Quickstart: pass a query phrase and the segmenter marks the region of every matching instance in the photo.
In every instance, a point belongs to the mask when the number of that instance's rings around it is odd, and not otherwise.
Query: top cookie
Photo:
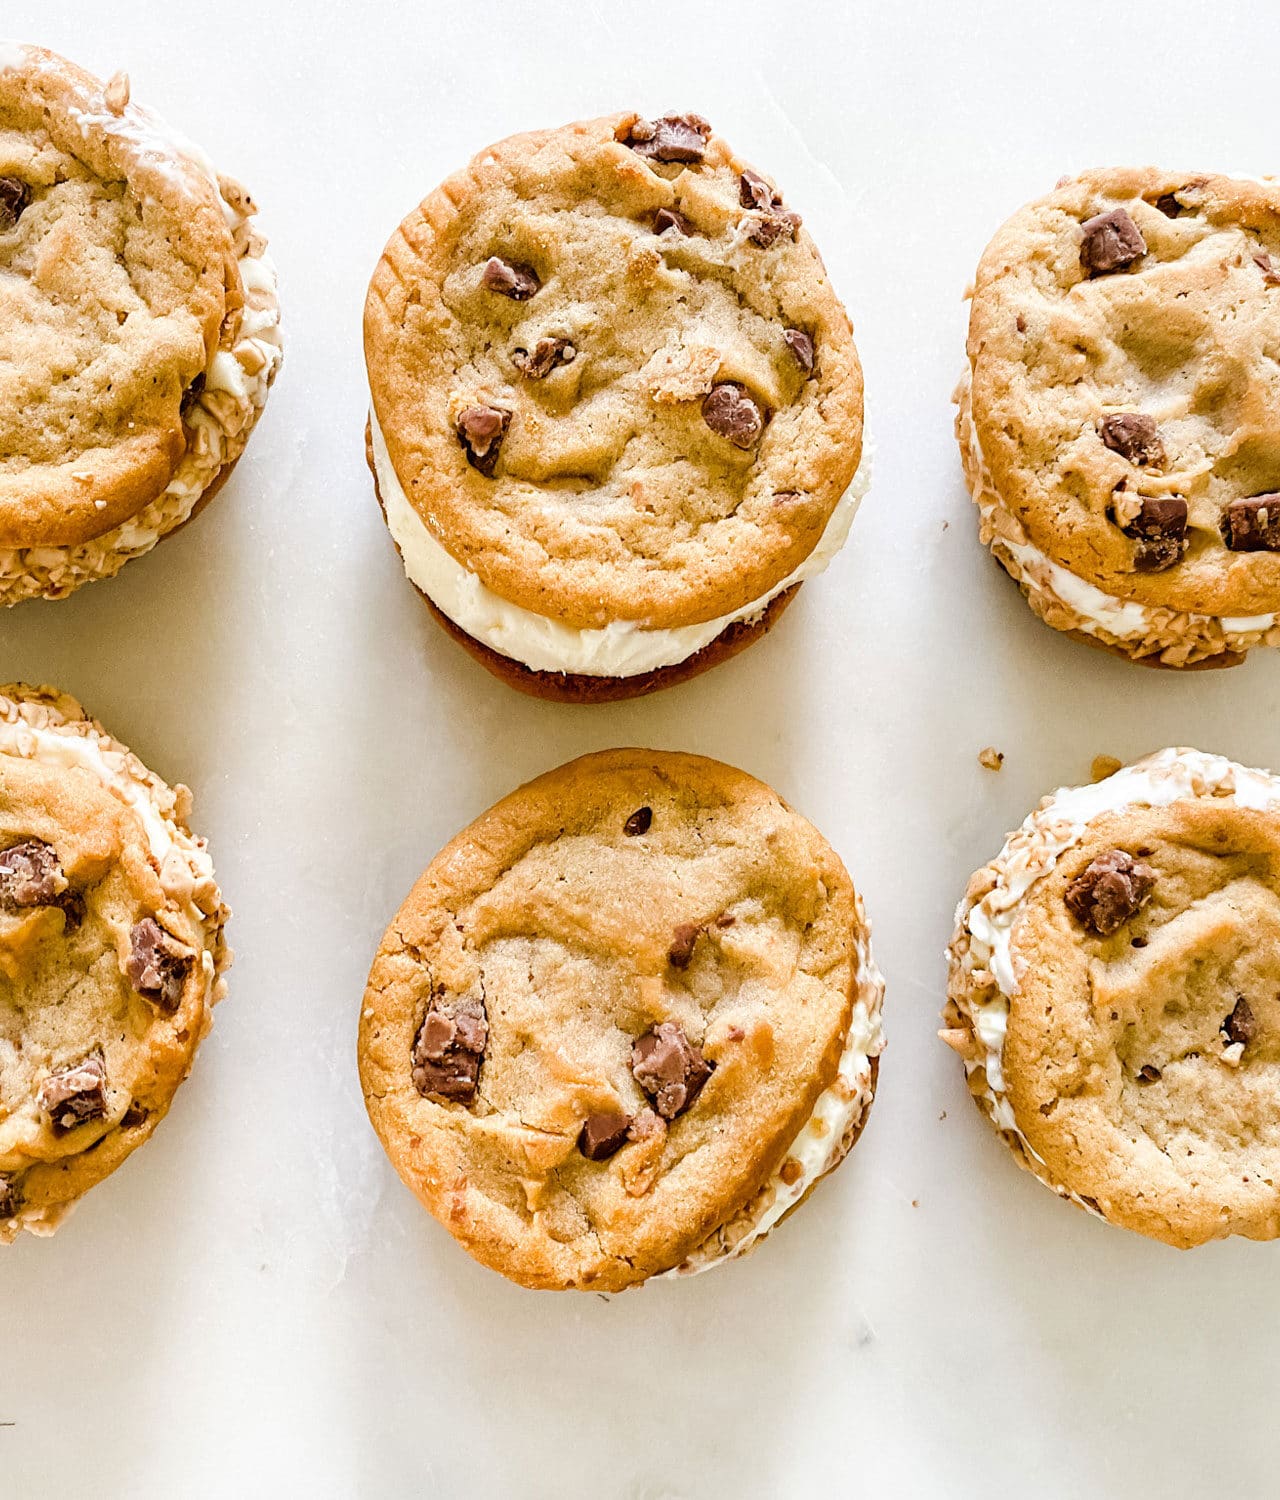
[[[437,539],[490,589],[515,604],[582,629],[637,619],[656,629],[698,623],[731,613],[765,594],[809,556],[862,455],[862,380],[850,324],[799,216],[696,115],[651,121],[622,114],[511,138],[484,152],[427,198],[393,236],[372,280],[364,320],[374,411],[406,495]]]
[[[530,783],[492,808],[437,855],[388,929],[370,975],[360,1027],[360,1076],[371,1118],[401,1176],[475,1257],[527,1286],[616,1290],[694,1258],[695,1267],[731,1253],[767,1212],[777,1217],[846,1150],[870,1103],[882,987],[869,961],[862,909],[841,862],[815,829],[756,779],[708,759],[656,751],[618,750],[584,757]],[[813,1141],[796,1146],[824,1091],[835,1090],[842,1106],[824,1111]],[[764,1204],[756,1199],[793,1148],[798,1156]],[[822,1159],[804,1182],[801,1157],[820,1147]],[[736,1220],[750,1204],[758,1208],[750,1224]]]
[[[75,546],[110,530],[142,509],[164,490],[185,452],[183,399],[211,362],[224,320],[236,316],[245,301],[234,244],[215,182],[128,101],[125,81],[106,87],[72,64],[40,49],[0,43],[0,365],[0,548]]]
[[[1280,343],[1280,185],[1259,180],[1146,169],[1094,171],[1068,181],[1019,212],[999,231],[981,260],[973,297],[968,350],[972,368],[972,415],[981,451],[1002,500],[1038,549],[1111,597],[1198,615],[1248,619],[1280,610],[1280,367],[1273,356]]]

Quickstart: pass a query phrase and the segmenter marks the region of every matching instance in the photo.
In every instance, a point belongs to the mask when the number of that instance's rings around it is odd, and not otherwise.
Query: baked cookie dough
[[[730,632],[740,647],[776,598],[823,569],[843,543],[867,483],[862,441],[863,383],[849,321],[799,215],[697,115],[644,120],[631,113],[514,137],[489,148],[429,196],[395,232],[372,278],[365,310],[365,348],[371,391],[368,455],[387,522],[410,580],[499,673],[536,695],[577,700],[638,695],[713,663]]]
[[[682,754],[626,748],[583,757],[520,788],[463,831],[433,860],[387,930],[371,971],[359,1028],[360,1077],[371,1121],[399,1175],[473,1257],[527,1287],[616,1291],[656,1275],[697,1273],[749,1251],[841,1161],[863,1127],[876,1088],[883,983],[872,961],[864,909],[839,859],[814,828],[753,777],[713,761]]]
[[[1184,1249],[1230,1235],[1272,1240],[1280,1227],[1280,778],[1193,749],[1165,749],[1088,786],[1061,789],[1043,800],[992,862],[974,875],[957,912],[943,1037],[964,1059],[971,1093],[1023,1165],[1063,1197],[1116,1224]]]
[[[204,844],[186,826],[191,796],[185,787],[169,788],[90,718],[74,700],[51,689],[12,685],[0,689],[0,1243],[11,1243],[22,1230],[51,1234],[80,1197],[147,1140],[166,1112],[209,1026],[211,1006],[223,996],[230,957],[222,935],[227,916]]]
[[[1099,170],[1066,180],[1004,224],[982,257],[972,295],[967,370],[957,393],[957,428],[967,481],[980,513],[980,535],[1046,623],[1133,659],[1165,667],[1236,664],[1254,645],[1280,645],[1280,292],[1280,182],[1145,169]]]
[[[37,47],[0,41],[0,605],[34,597],[63,598],[84,583],[111,575],[189,520],[227,478],[260,414],[283,355],[275,272],[254,222],[255,206],[240,184],[216,174],[203,154],[133,102],[122,73],[105,85],[69,62]]]

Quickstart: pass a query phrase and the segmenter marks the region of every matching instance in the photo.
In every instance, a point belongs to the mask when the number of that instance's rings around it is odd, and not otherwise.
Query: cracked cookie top
[[[1209,616],[1250,617],[1280,610],[1280,183],[1149,169],[1096,170],[1068,180],[1012,217],[995,236],[978,266],[967,347],[972,367],[972,414],[981,448],[1001,498],[1039,549],[1111,596]]]
[[[475,1258],[529,1287],[617,1290],[677,1265],[747,1204],[769,1179],[836,1074],[849,1028],[858,970],[859,917],[849,875],[817,831],[754,778],[708,759],[656,751],[615,750],[578,759],[510,795],[453,840],[432,862],[389,927],[371,971],[360,1024],[360,1072],[369,1115],[400,1176]]]
[[[0,43],[0,547],[75,546],[110,530],[137,513],[164,490],[187,448],[182,405],[216,350],[224,319],[237,317],[244,300],[236,252],[214,181],[143,111],[128,102],[123,80],[105,86],[72,64],[42,49]]]
[[[655,628],[680,627],[730,614],[769,592],[811,553],[862,457],[862,379],[850,325],[800,217],[697,116],[669,116],[653,122],[621,114],[499,142],[429,196],[396,230],[373,277],[365,312],[365,341],[374,410],[398,477],[414,509],[444,547],[503,599],[582,629],[635,619]]]
[[[49,689],[0,687],[0,1242],[12,1240],[22,1229],[50,1233],[73,1203],[149,1137],[187,1072],[224,984],[221,975],[229,960],[222,935],[226,915],[204,847],[186,828],[189,792],[167,787],[68,698]]]

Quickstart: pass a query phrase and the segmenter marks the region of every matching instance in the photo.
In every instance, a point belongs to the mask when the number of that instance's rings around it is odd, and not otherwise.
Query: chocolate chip
[[[103,1118],[107,1108],[105,1063],[101,1053],[94,1053],[79,1063],[47,1077],[39,1089],[38,1104],[51,1118],[55,1131],[66,1132],[87,1121]]]
[[[1139,1071],[1137,1076],[1142,1082],[1149,1083],[1159,1081],[1162,1076],[1160,1070],[1152,1065],[1144,1065]]]
[[[1252,259],[1262,272],[1265,284],[1269,286],[1280,286],[1280,269],[1277,268],[1270,255],[1264,251],[1258,251],[1253,254]]]
[[[743,386],[734,381],[714,385],[702,402],[702,414],[708,428],[740,449],[749,449],[754,445],[763,430],[765,419],[760,408]]]
[[[465,450],[468,462],[486,477],[493,477],[501,446],[511,421],[511,412],[502,409],[486,406],[473,406],[464,409],[459,416],[456,429],[458,440]]]
[[[711,126],[704,118],[695,114],[667,115],[656,120],[636,119],[623,138],[623,142],[644,158],[667,163],[699,163],[704,159],[706,143],[711,133]]]
[[[1162,195],[1156,199],[1154,206],[1163,214],[1170,219],[1177,218],[1182,213],[1183,207],[1174,194],[1170,193]]]
[[[50,845],[39,839],[27,839],[0,852],[0,910],[13,912],[21,909],[61,905],[61,898],[67,890],[67,881],[55,850]]]
[[[692,232],[692,226],[689,220],[677,211],[670,208],[664,207],[657,210],[653,219],[653,231],[657,234],[662,234],[670,230],[674,230],[678,236],[689,236]]]
[[[632,1052],[632,1072],[640,1086],[653,1101],[657,1113],[666,1120],[672,1120],[691,1106],[714,1069],[714,1063],[707,1062],[699,1048],[690,1043],[681,1026],[674,1022],[663,1022],[635,1041]]]
[[[15,227],[30,201],[30,187],[19,178],[12,176],[0,176],[0,233],[7,232]]]
[[[482,1000],[463,998],[446,1010],[439,995],[433,995],[415,1040],[411,1055],[413,1083],[420,1094],[441,1102],[472,1103],[476,1097],[479,1073],[488,1037],[487,1015]]]
[[[542,379],[557,367],[570,363],[576,358],[577,352],[571,341],[562,337],[547,337],[538,340],[532,350],[517,349],[513,351],[512,360],[524,378],[538,380]]]
[[[482,283],[485,288],[517,301],[527,301],[538,291],[541,284],[537,274],[528,265],[508,262],[497,256],[488,259],[483,272]]]
[[[1138,862],[1128,853],[1119,849],[1113,849],[1094,859],[1067,888],[1064,898],[1068,910],[1081,924],[1101,936],[1107,936],[1115,932],[1136,914],[1149,898],[1156,882],[1156,873],[1150,866]]]
[[[628,836],[639,836],[648,832],[652,822],[652,809],[648,806],[642,806],[630,815],[624,825],[624,833]]]
[[[1258,1024],[1250,1006],[1244,996],[1239,996],[1231,1013],[1222,1023],[1221,1030],[1227,1039],[1229,1045],[1240,1044],[1247,1046],[1258,1034]]]
[[[132,1130],[145,1123],[149,1116],[148,1110],[133,1100],[129,1105],[120,1121],[120,1128],[127,1130]]]
[[[793,241],[802,225],[802,218],[791,210],[775,209],[765,213],[752,215],[747,237],[753,243],[763,248],[769,248],[784,234]]]
[[[592,1162],[603,1161],[615,1154],[627,1140],[631,1119],[627,1114],[614,1111],[592,1113],[585,1120],[578,1138],[578,1148],[582,1155]]]
[[[736,923],[736,917],[733,913],[725,911],[715,918],[715,927],[722,929],[727,929],[733,927]]]
[[[766,210],[781,204],[782,200],[763,177],[748,168],[739,177],[739,196],[741,205],[746,208]]]
[[[1223,531],[1227,547],[1236,552],[1280,551],[1280,493],[1272,493],[1238,500],[1228,505],[1223,518]]]
[[[1132,463],[1141,465],[1162,463],[1164,456],[1163,444],[1158,434],[1158,424],[1154,417],[1146,413],[1128,412],[1117,412],[1104,415],[1098,425],[1099,436],[1103,444]]]
[[[698,924],[684,922],[674,927],[672,941],[668,951],[668,960],[673,967],[682,970],[689,966],[701,928]]]
[[[4,1176],[0,1176],[0,1220],[12,1219],[17,1212],[18,1204],[18,1195],[12,1180]]]
[[[1124,529],[1125,533],[1136,540],[1135,566],[1140,571],[1149,572],[1163,571],[1177,562],[1186,550],[1186,533],[1188,509],[1186,500],[1178,497],[1160,498],[1147,497],[1142,500],[1139,513]]]
[[[786,344],[799,366],[806,374],[811,373],[814,367],[814,345],[810,336],[799,329],[785,329],[783,337]]]
[[[185,982],[195,963],[196,953],[172,936],[154,918],[147,916],[133,926],[130,936],[131,951],[125,966],[125,972],[135,990],[165,1013],[171,1014],[178,1009]]]
[[[1125,209],[1118,208],[1089,219],[1082,225],[1083,235],[1080,251],[1081,264],[1089,275],[1104,274],[1125,268],[1145,253],[1147,247],[1139,228]]]

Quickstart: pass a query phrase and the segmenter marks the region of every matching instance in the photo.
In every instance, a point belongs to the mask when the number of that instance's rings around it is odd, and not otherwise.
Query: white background
[[[1179,676],[1137,669],[1050,633],[978,547],[949,427],[966,321],[962,293],[986,240],[1007,214],[1079,167],[1152,161],[1193,170],[1280,171],[1274,100],[1280,13],[1271,5],[936,4],[615,4],[221,0],[214,6],[4,0],[0,29],[66,53],[102,76],[127,67],[137,99],[156,108],[253,189],[282,274],[288,355],[264,422],[230,486],[201,520],[113,581],[0,617],[0,673],[71,690],[164,776],[189,782],[234,915],[232,993],[156,1140],[86,1201],[58,1236],[0,1254],[0,1440],[0,1496],[335,1497],[448,1495],[649,1500],[810,1496],[1273,1497],[1280,1247],[1231,1242],[1183,1255],[1087,1219],[1023,1175],[965,1096],[959,1064],[934,1038],[952,909],[967,877],[1047,788],[1087,777],[1092,756],[1188,742],[1253,763],[1280,765],[1280,661],[1257,656],[1237,671]],[[524,700],[487,676],[439,632],[402,576],[364,470],[360,307],[379,249],[404,212],[474,151],[512,131],[628,108],[697,110],[780,183],[813,231],[853,316],[866,370],[877,471],[848,550],[761,645],[688,686],[626,706],[576,709]],[[382,929],[418,871],[458,828],[519,782],[583,751],[627,742],[704,751],[763,776],[823,828],[866,893],[887,985],[888,1048],[872,1123],[850,1162],[749,1262],[616,1298],[525,1293],[472,1263],[399,1185],[365,1120],[353,1058],[361,986]],[[987,743],[1008,753],[1000,775],[976,764]]]

